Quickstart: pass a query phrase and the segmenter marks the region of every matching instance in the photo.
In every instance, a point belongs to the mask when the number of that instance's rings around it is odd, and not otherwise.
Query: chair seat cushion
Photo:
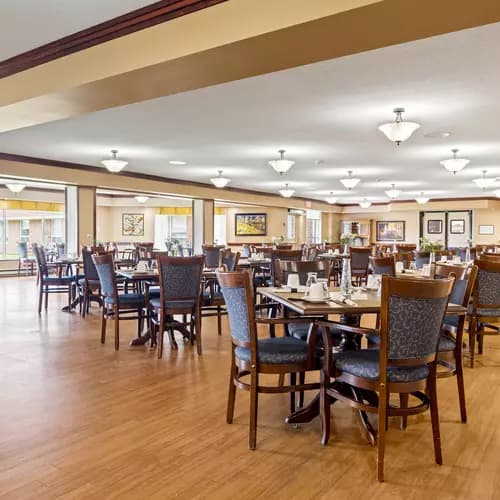
[[[149,298],[152,299],[159,298],[160,296],[160,287],[158,286],[150,286],[148,290]]]
[[[366,337],[370,345],[379,345],[380,343],[380,337],[377,335],[367,335]]]
[[[180,310],[188,309],[192,309],[195,305],[195,300],[180,300],[176,301],[165,301],[164,307],[168,309],[182,309]],[[155,298],[150,300],[150,304],[157,309],[161,307],[161,298]]]
[[[267,364],[287,364],[302,363],[307,360],[308,343],[292,337],[277,337],[258,340],[258,361]],[[243,361],[250,361],[250,348],[236,347],[235,352],[235,356]]]
[[[74,282],[78,280],[78,276],[73,276],[69,275],[71,276],[63,276],[59,277],[55,276],[44,277],[43,279],[43,283],[50,284],[58,284],[56,283],[66,284]]]
[[[442,352],[448,351],[452,351],[456,348],[456,343],[453,338],[447,335],[442,334],[440,335],[439,344],[439,351]]]
[[[366,349],[354,351],[345,351],[334,355],[334,360],[336,368],[341,371],[355,376],[365,378],[371,380],[377,380],[379,376],[379,349]],[[429,368],[425,365],[414,367],[388,367],[387,372],[387,378],[389,382],[407,382],[416,381],[424,379],[429,375]]]
[[[119,306],[127,306],[132,308],[139,307],[143,307],[145,304],[145,298],[144,294],[128,293],[130,294],[122,294],[118,295],[118,302]],[[113,297],[105,297],[105,304],[112,305],[115,303]]]
[[[308,333],[311,325],[311,323],[288,323],[288,331],[290,336],[303,341],[307,340]]]

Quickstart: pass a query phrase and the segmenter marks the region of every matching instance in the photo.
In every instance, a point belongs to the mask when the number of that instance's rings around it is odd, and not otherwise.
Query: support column
[[[193,215],[192,219],[193,223],[193,254],[202,254],[202,245],[205,244],[209,245],[213,244],[214,236],[214,200],[195,200],[193,202]]]
[[[75,186],[66,187],[65,205],[66,251],[75,255],[79,254],[81,246],[95,244],[96,236],[96,188],[87,186],[79,187]]]

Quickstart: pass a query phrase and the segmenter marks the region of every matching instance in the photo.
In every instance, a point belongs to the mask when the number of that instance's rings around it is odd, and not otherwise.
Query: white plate
[[[326,302],[331,299],[327,298],[313,298],[308,296],[304,296],[300,298],[302,299],[301,300],[308,302],[315,303],[319,303]]]

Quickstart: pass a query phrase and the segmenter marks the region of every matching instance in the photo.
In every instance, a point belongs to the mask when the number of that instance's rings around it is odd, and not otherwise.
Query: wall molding
[[[198,11],[229,0],[161,0],[152,4],[103,22],[7,59],[0,62],[0,79],[71,54],[106,42],[197,11]]]

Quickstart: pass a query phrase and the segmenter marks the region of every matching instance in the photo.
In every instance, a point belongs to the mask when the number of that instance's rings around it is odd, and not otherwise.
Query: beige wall
[[[103,242],[108,241],[127,242],[150,241],[154,241],[154,217],[157,209],[148,207],[132,208],[134,207],[113,207],[97,206],[97,241]],[[122,235],[122,213],[144,213],[144,236],[126,236]]]

